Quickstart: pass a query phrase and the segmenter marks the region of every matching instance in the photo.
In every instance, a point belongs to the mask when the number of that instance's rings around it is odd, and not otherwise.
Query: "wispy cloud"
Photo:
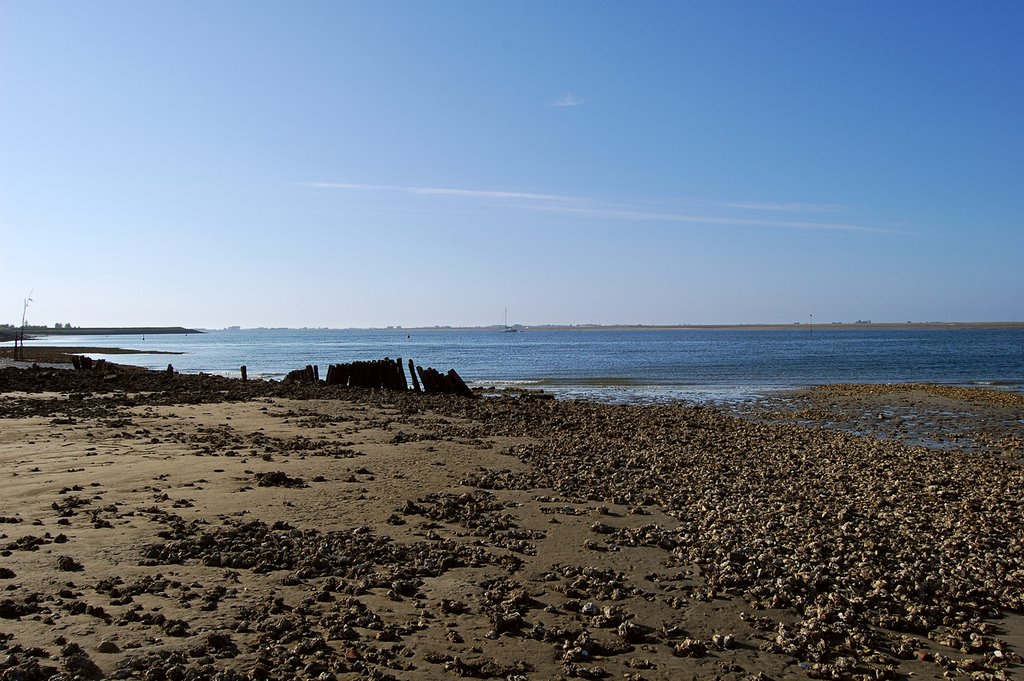
[[[408,186],[313,182],[304,185],[320,189],[335,189],[361,191],[385,191],[398,192],[419,195],[427,195],[490,199],[557,201],[558,202],[572,202],[580,200],[573,197],[546,194],[487,190],[475,190],[456,188],[422,187]]]
[[[726,202],[721,204],[723,207],[749,210],[762,211],[807,212],[836,212],[842,210],[842,206],[823,204],[799,203],[790,202],[783,203],[741,202]]]
[[[711,226],[739,226],[810,230],[840,231],[895,234],[905,232],[884,228],[837,222],[830,222],[799,220],[749,218],[740,216],[721,216],[677,213],[650,212],[640,210],[610,209],[595,207],[539,205],[527,206],[535,210],[588,216],[597,219],[627,220],[634,221],[696,224]]]
[[[559,107],[574,107],[584,105],[585,100],[577,96],[572,92],[570,91],[561,96],[559,99],[554,102],[554,106]]]
[[[387,192],[475,201],[499,209],[503,208],[574,215],[599,220],[610,220],[688,224],[709,227],[747,227],[776,229],[834,231],[891,234],[910,234],[906,231],[839,221],[808,220],[796,216],[810,212],[835,212],[843,210],[838,206],[808,203],[701,202],[695,202],[709,209],[708,214],[689,211],[652,211],[636,205],[601,202],[586,198],[543,193],[455,188],[323,182],[309,182],[301,185],[317,189],[368,192]],[[774,217],[759,216],[758,213],[768,213]]]

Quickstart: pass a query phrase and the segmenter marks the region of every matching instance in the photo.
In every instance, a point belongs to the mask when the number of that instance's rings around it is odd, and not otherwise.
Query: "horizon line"
[[[668,323],[555,323],[513,324],[506,327],[502,324],[472,325],[439,324],[411,326],[398,325],[360,326],[252,326],[230,325],[218,327],[208,326],[167,326],[145,325],[121,326],[86,326],[72,327],[77,333],[69,333],[64,329],[42,326],[30,326],[25,329],[30,335],[27,339],[58,336],[67,337],[101,335],[179,335],[191,333],[260,331],[393,331],[397,332],[482,331],[506,328],[514,328],[520,331],[593,330],[777,330],[818,329],[848,330],[865,329],[915,329],[928,330],[951,329],[1024,330],[1024,321],[1010,320],[955,321],[941,320],[915,321],[801,321],[784,322]],[[0,331],[17,331],[21,328],[7,323],[0,323]],[[15,341],[14,336],[6,337],[0,332],[0,344]]]
[[[857,321],[800,321],[778,322],[762,321],[756,322],[664,323],[653,322],[643,323],[599,323],[593,322],[571,323],[521,323],[507,325],[513,328],[528,330],[582,329],[689,329],[740,328],[845,327],[867,328],[872,327],[910,327],[933,326],[960,327],[980,326],[1024,328],[1024,321],[1008,320],[957,321],[938,320],[916,321],[884,321],[861,320]],[[194,327],[198,330],[213,331],[289,330],[346,331],[485,330],[505,328],[503,324],[494,323],[482,325],[440,324],[408,326],[396,324],[391,325],[338,327],[328,326],[256,326]]]

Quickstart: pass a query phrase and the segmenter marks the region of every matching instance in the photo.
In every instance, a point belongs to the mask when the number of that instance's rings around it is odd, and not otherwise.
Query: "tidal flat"
[[[0,678],[287,679],[615,678],[828,679],[995,679],[1019,676],[1024,648],[1024,472],[1020,465],[1021,396],[989,390],[959,393],[932,386],[886,390],[877,386],[825,386],[741,413],[700,405],[634,406],[544,399],[527,392],[475,399],[146,371],[107,365],[100,371],[0,368]],[[958,433],[926,448],[914,434]]]

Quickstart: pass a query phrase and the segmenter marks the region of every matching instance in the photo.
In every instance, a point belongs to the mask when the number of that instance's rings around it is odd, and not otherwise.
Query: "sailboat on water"
[[[508,320],[507,309],[506,307],[504,312],[503,329],[503,333],[514,333],[520,331],[516,328],[508,325]]]

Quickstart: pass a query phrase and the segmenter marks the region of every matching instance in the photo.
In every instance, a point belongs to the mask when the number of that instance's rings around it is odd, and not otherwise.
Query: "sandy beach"
[[[1021,468],[1024,395],[937,387],[825,386],[732,413],[703,406],[614,406],[510,394],[474,399],[149,372],[108,365],[97,371],[2,367],[0,376],[0,679],[329,679],[574,678],[665,679],[994,679],[1019,677],[1024,649],[1024,472]]]

